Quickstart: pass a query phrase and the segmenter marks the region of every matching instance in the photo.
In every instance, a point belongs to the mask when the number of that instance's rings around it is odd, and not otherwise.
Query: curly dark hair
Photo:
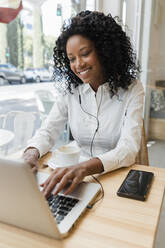
[[[78,34],[90,40],[94,43],[95,48],[105,73],[106,82],[109,82],[111,96],[116,95],[120,87],[126,90],[133,80],[137,78],[139,71],[139,66],[136,60],[136,55],[132,48],[131,44],[130,39],[122,29],[121,25],[116,22],[120,22],[118,17],[113,18],[110,14],[106,15],[100,12],[87,10],[81,12],[74,17],[73,17],[63,24],[61,34],[57,40],[53,55],[55,64],[54,66],[55,70],[54,73],[55,80],[60,81],[60,82],[65,80],[67,88],[71,94],[72,90],[72,86],[77,87],[78,85],[83,83],[72,71],[70,67],[70,63],[66,53],[66,44],[69,38],[73,35]]]

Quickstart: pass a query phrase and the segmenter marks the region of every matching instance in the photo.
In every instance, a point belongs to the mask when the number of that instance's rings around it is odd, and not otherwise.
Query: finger
[[[43,187],[43,190],[42,191],[45,197],[47,197],[56,185],[56,184],[60,182],[62,177],[65,175],[66,171],[65,167],[64,169],[59,168],[61,169],[56,169],[52,174],[46,181]]]
[[[59,178],[55,177],[51,178],[51,179],[48,184],[44,185],[43,191],[42,191],[45,197],[47,197],[49,195],[56,185],[60,180]]]
[[[68,174],[64,176],[63,176],[62,180],[60,182],[53,193],[55,195],[59,193],[66,185],[69,181],[73,179],[73,175],[68,175]]]
[[[46,197],[47,198],[50,194],[53,189],[57,183],[58,182],[56,182],[52,180],[49,182],[50,183],[45,186],[43,187],[46,187],[42,190],[44,197]]]
[[[77,178],[74,178],[74,181],[73,179],[72,183],[65,192],[65,195],[67,195],[74,191],[74,190],[80,182],[81,181]]]
[[[42,187],[44,187],[44,185],[49,183],[49,181],[45,180],[47,181],[45,181],[39,185]]]
[[[49,186],[49,184],[53,177],[53,174],[49,176],[47,180],[46,178],[46,182],[45,180],[41,185],[43,188],[43,192],[46,188],[48,184]]]
[[[44,187],[44,184],[45,186],[49,184],[50,181],[57,172],[56,170],[53,170],[52,174],[42,183],[41,182],[40,186]]]

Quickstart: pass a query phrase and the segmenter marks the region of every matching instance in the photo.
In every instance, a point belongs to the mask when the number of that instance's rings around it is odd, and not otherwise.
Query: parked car
[[[24,72],[27,81],[35,82],[40,83],[38,82],[50,81],[52,80],[52,76],[50,72],[45,68],[27,68]]]
[[[0,85],[11,84],[13,82],[19,82],[21,84],[26,83],[26,78],[23,72],[15,67],[14,65],[7,63],[9,64],[0,64]]]

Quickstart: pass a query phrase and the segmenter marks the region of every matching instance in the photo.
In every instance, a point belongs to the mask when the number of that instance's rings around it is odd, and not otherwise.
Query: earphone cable
[[[101,104],[102,100],[102,95],[103,95],[101,90],[101,97],[97,112],[97,116],[95,116],[95,117],[97,121],[97,127],[93,136],[90,147],[90,152],[92,158],[93,156],[93,145],[94,139],[99,128],[99,121],[98,116]],[[102,88],[101,89],[102,91]]]
[[[99,198],[90,205],[87,206],[88,209],[91,209],[96,203],[104,198],[104,189],[102,184],[101,183],[95,176],[91,175],[91,176],[101,187],[101,193],[102,193],[100,197],[101,198]]]
[[[95,118],[97,122],[97,126],[93,136],[92,139],[90,146],[90,150],[91,158],[93,158],[93,145],[96,134],[99,128],[99,121],[98,116],[102,100],[102,95],[101,93],[101,98],[98,108],[97,112],[97,116],[95,116],[91,114],[85,110],[84,109],[82,106],[81,101],[81,97],[80,92],[79,95],[79,100],[80,106],[83,111],[84,112],[89,115]],[[104,189],[101,183],[95,176],[91,175],[91,176],[101,187],[101,193],[102,193],[100,198],[93,202],[92,204],[87,206],[87,208],[91,209],[97,202],[104,198]],[[79,92],[79,88],[78,91]]]

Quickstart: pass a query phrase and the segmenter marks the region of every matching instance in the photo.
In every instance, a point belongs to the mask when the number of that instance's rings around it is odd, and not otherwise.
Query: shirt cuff
[[[39,152],[40,155],[39,158],[43,156],[46,152],[44,150],[42,144],[41,146],[37,143],[29,143],[25,149],[24,152],[28,149],[31,148],[36,148]]]
[[[119,167],[119,163],[118,159],[114,158],[114,157],[113,153],[107,152],[109,153],[106,153],[102,155],[97,156],[97,159],[98,157],[101,161],[103,165],[104,169],[105,170],[101,173],[104,174],[108,172],[119,168],[120,166]]]

